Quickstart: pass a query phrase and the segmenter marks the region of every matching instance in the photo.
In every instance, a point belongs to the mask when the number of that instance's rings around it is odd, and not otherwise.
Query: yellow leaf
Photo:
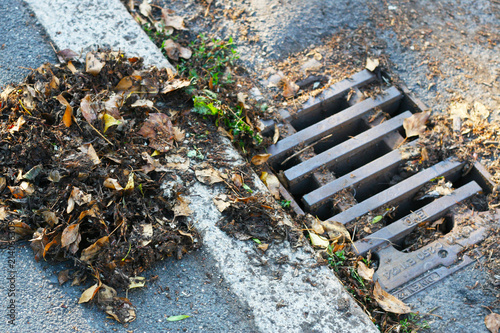
[[[105,125],[104,129],[104,133],[106,132],[109,127],[121,124],[121,122],[110,115],[106,113],[103,115]]]

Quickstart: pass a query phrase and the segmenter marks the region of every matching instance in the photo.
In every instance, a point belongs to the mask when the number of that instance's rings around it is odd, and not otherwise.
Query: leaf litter
[[[169,70],[143,69],[141,59],[129,58],[120,52],[100,51],[87,53],[84,64],[75,60],[67,64],[56,65],[46,64],[35,70],[19,86],[9,86],[1,95],[0,129],[3,138],[0,152],[2,181],[4,185],[0,194],[0,206],[3,213],[0,237],[6,239],[8,222],[13,226],[16,239],[26,239],[30,241],[36,260],[73,260],[76,266],[70,272],[64,271],[57,276],[60,284],[70,281],[75,285],[91,279],[97,282],[82,293],[79,303],[94,302],[119,322],[126,323],[136,319],[136,309],[127,298],[119,297],[117,291],[145,286],[147,280],[140,276],[157,261],[169,256],[180,257],[201,245],[200,235],[187,222],[186,217],[190,215],[189,200],[181,194],[185,191],[180,180],[187,171],[185,152],[183,145],[184,131],[178,127],[183,123],[183,115],[171,107],[160,107],[168,103],[182,105],[183,92],[178,90],[190,84],[189,80],[176,77]],[[168,188],[162,188],[159,181],[165,181]]]

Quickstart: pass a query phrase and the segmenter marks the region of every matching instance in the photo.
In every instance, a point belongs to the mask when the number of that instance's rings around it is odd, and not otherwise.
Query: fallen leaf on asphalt
[[[146,279],[143,277],[135,276],[137,277],[130,277],[129,279],[130,283],[128,287],[128,289],[139,288],[144,287],[146,282]]]
[[[223,182],[224,181],[219,172],[210,166],[206,168],[199,170],[195,170],[195,175],[198,180],[202,183],[207,185],[211,185],[215,183]]]
[[[60,271],[58,274],[58,281],[60,285],[62,285],[69,280],[69,269],[65,269],[67,270]]]
[[[174,321],[178,321],[191,317],[187,315],[178,315],[176,316],[171,316],[166,319],[166,320],[171,322]]]
[[[92,286],[84,291],[81,296],[78,303],[80,304],[83,303],[88,302],[93,299],[99,288],[99,283],[98,285],[97,283]]]
[[[316,217],[312,217],[309,213],[308,216],[309,218],[310,216],[311,228],[314,232],[315,233],[319,235],[323,234],[325,231],[322,225],[320,220]]]
[[[257,166],[266,163],[269,158],[272,155],[270,154],[258,154],[254,156],[253,156],[251,160],[251,163]]]
[[[98,75],[104,66],[106,62],[100,61],[92,52],[88,52],[86,56],[86,72],[94,76]]]
[[[173,12],[166,9],[162,9],[162,18],[164,22],[165,27],[170,28],[168,27],[173,28],[177,30],[187,30],[185,27],[183,18],[181,16],[173,15],[172,14]]]
[[[406,314],[411,312],[410,307],[392,295],[383,290],[378,281],[374,285],[373,295],[379,306],[385,311],[397,314]]]
[[[358,264],[357,271],[360,276],[365,280],[370,281],[372,281],[375,270],[374,268],[368,268],[364,262],[363,261],[359,261]]]
[[[15,233],[19,235],[24,236],[30,235],[33,233],[33,229],[30,228],[27,224],[23,222],[18,220],[15,220],[9,223],[9,230],[11,230]]]
[[[73,109],[69,103],[62,95],[59,95],[55,97],[62,105],[66,106],[65,112],[63,116],[63,122],[66,127],[70,127],[72,123],[73,117]]]
[[[491,333],[498,333],[498,332],[500,328],[500,315],[496,313],[491,313],[485,317],[484,321],[487,328]]]
[[[430,115],[430,111],[424,112],[414,114],[408,118],[404,119],[403,126],[406,132],[406,139],[414,136],[418,136],[424,133],[426,129],[426,123]]]
[[[365,68],[372,72],[378,67],[380,63],[378,59],[374,59],[368,58],[367,57],[366,64]]]
[[[256,247],[258,248],[264,252],[267,251],[267,250],[269,246],[269,244],[265,243],[261,244],[260,244]]]
[[[59,60],[63,63],[73,59],[79,56],[78,54],[70,49],[64,49],[60,51],[59,51],[56,53]]]
[[[300,87],[289,79],[285,77],[281,79],[281,81],[283,85],[283,97],[288,98],[294,97],[300,88]]]

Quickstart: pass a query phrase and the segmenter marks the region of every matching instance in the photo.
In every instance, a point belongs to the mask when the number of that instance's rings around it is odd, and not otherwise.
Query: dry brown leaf
[[[200,170],[196,170],[195,173],[196,178],[202,183],[207,185],[211,185],[215,183],[223,182],[224,181],[219,172],[213,168],[209,166],[208,168]]]
[[[18,186],[8,186],[9,190],[10,190],[12,195],[17,199],[21,199],[34,193],[35,189],[33,184],[28,182],[23,182]]]
[[[169,39],[164,42],[163,47],[164,48],[166,52],[168,57],[173,60],[178,61],[179,57],[185,59],[190,59],[192,55],[192,51],[188,48],[183,47],[178,43],[177,43],[171,39]]]
[[[327,248],[330,244],[329,240],[322,236],[318,235],[313,232],[309,232],[309,236],[311,243],[314,247]]]
[[[149,115],[149,118],[144,123],[140,130],[138,132],[141,136],[152,139],[156,139],[159,136],[163,136],[161,137],[168,139],[166,140],[171,140],[173,130],[171,121],[169,117],[165,114],[161,113],[153,113]]]
[[[232,204],[227,200],[229,200],[227,195],[225,194],[220,194],[212,199],[217,209],[221,212],[222,212],[230,206]]]
[[[318,218],[312,217],[311,220],[311,228],[316,234],[320,235],[324,233],[325,231],[322,225],[320,220]]]
[[[186,79],[175,79],[167,82],[163,87],[160,92],[164,94],[183,88],[189,86],[191,83],[191,81]]]
[[[372,281],[375,270],[374,268],[368,268],[364,262],[363,261],[359,261],[358,264],[357,271],[360,276],[365,280],[370,281]]]
[[[117,179],[112,178],[108,178],[104,180],[103,185],[107,188],[114,190],[119,191],[123,190],[123,188],[119,183]]]
[[[276,176],[272,174],[268,174],[267,172],[263,172],[260,178],[264,183],[267,187],[275,199],[278,200],[280,199],[280,193],[279,189],[280,187],[280,183],[277,177]]]
[[[173,132],[174,140],[179,143],[183,141],[185,137],[185,131],[180,129],[179,128],[174,126],[173,128]]]
[[[9,230],[10,230],[19,235],[24,236],[32,235],[33,234],[33,230],[30,226],[23,222],[19,220],[15,220],[9,223]]]
[[[152,240],[154,232],[153,227],[154,226],[150,223],[146,224],[142,224],[138,227],[140,227],[139,233],[140,232],[142,240],[140,242],[140,246],[143,247],[148,245]]]
[[[92,101],[92,95],[88,94],[81,100],[80,105],[80,110],[83,116],[87,121],[88,123],[92,124],[97,118],[97,111]]]
[[[275,124],[274,128],[273,143],[274,144],[276,144],[278,142],[280,135],[278,126]]]
[[[21,115],[16,121],[16,123],[7,131],[12,134],[20,130],[21,126],[26,123],[26,122],[23,116]]]
[[[154,104],[153,101],[145,99],[139,99],[130,106],[133,107],[140,107],[153,108]]]
[[[139,84],[139,81],[141,81],[142,77],[138,75],[130,75],[132,76],[127,76],[121,79],[114,89],[116,91],[126,91],[133,88],[138,88]]]
[[[253,156],[251,160],[251,163],[257,166],[266,163],[269,158],[272,155],[270,154],[258,154],[254,156]]]
[[[268,249],[269,245],[270,244],[263,243],[261,244],[260,244],[256,247],[258,248],[262,251],[264,252]]]
[[[189,206],[190,200],[179,195],[177,198],[177,202],[173,208],[174,216],[189,216],[193,213]]]
[[[94,258],[102,249],[103,247],[109,243],[109,238],[108,236],[104,236],[88,247],[83,250],[80,259],[81,260],[85,262],[90,263],[90,260]]]
[[[58,51],[57,54],[58,58],[62,61],[60,62],[66,62],[66,61],[74,59],[74,58],[79,56],[79,54],[70,49],[63,49],[65,50]]]
[[[242,186],[244,182],[243,178],[240,174],[236,173],[233,173],[235,174],[232,174],[231,179],[233,182],[237,187],[241,187]]]
[[[83,144],[83,145],[79,147],[79,150],[83,152],[84,154],[88,154],[87,155],[94,165],[100,164],[102,162],[101,161],[98,156],[91,143],[87,144]]]
[[[484,321],[487,328],[491,333],[498,333],[498,332],[500,328],[500,315],[496,313],[491,313],[485,317]]]
[[[67,107],[63,116],[63,122],[66,127],[70,127],[72,123],[73,117],[73,109],[69,103],[62,95],[59,95],[55,98],[63,105]]]
[[[105,301],[103,305],[104,311],[111,316],[116,320],[121,323],[128,323],[134,321],[136,318],[136,312],[135,308],[127,298],[117,297],[116,296],[109,300]]]
[[[143,2],[139,5],[139,9],[140,13],[146,17],[150,17],[152,9],[151,5],[148,2],[148,0],[143,0]]]
[[[281,81],[283,85],[283,97],[288,98],[294,97],[300,88],[300,87],[289,79],[285,77],[281,79]]]
[[[383,290],[378,281],[376,281],[374,286],[373,295],[379,306],[385,311],[397,314],[406,314],[411,312],[410,307],[392,295]]]
[[[87,194],[81,190],[77,187],[74,187],[70,195],[73,199],[77,205],[81,206],[85,204],[90,202],[92,198],[91,194]]]
[[[79,233],[79,224],[71,224],[64,229],[62,233],[61,240],[61,247],[66,247],[73,243],[77,240]]]
[[[334,240],[338,240],[339,244],[341,244],[347,241],[351,242],[351,238],[349,233],[346,228],[342,223],[335,221],[328,220],[326,221],[321,221],[321,224],[326,232],[327,232],[330,238]]]
[[[85,290],[82,294],[80,298],[78,303],[80,304],[83,303],[88,302],[93,299],[99,288],[99,284],[96,283],[96,284]]]
[[[170,155],[165,157],[166,162],[166,168],[170,170],[170,169],[174,169],[184,171],[188,170],[190,165],[190,160],[189,158],[185,158],[179,155]]]
[[[170,27],[173,28],[177,30],[187,30],[185,27],[183,19],[181,16],[173,15],[171,15],[171,11],[170,11],[166,9],[162,9],[162,17],[166,28]]]
[[[86,56],[86,72],[94,76],[98,75],[106,63],[98,59],[92,52],[88,52]]]
[[[414,136],[418,136],[424,133],[426,129],[426,123],[430,115],[429,111],[426,112],[416,113],[411,116],[403,120],[403,126],[406,132],[406,137],[409,138]]]
[[[67,270],[60,271],[58,274],[58,281],[60,285],[62,285],[69,280],[69,269],[65,269]]]

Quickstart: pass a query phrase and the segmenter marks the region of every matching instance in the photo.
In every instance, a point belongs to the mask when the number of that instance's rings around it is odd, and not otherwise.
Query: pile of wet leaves
[[[190,163],[183,146],[185,131],[181,128],[190,106],[189,98],[179,89],[190,85],[190,80],[178,78],[168,69],[143,69],[141,58],[127,58],[123,53],[106,51],[87,53],[85,60],[78,61],[74,52],[66,50],[57,53],[64,63],[60,65],[45,64],[31,73],[22,84],[6,87],[0,96],[0,129],[2,136],[0,147],[0,234],[2,241],[30,240],[36,260],[72,260],[76,264],[73,274],[65,272],[59,275],[60,284],[70,280],[77,285],[93,278],[95,284],[83,293],[79,302],[95,302],[118,321],[124,323],[136,319],[135,309],[128,299],[117,296],[117,289],[129,289],[144,286],[146,279],[140,275],[157,261],[169,256],[180,257],[201,245],[200,235],[188,224],[186,217],[191,213],[181,180]]]

